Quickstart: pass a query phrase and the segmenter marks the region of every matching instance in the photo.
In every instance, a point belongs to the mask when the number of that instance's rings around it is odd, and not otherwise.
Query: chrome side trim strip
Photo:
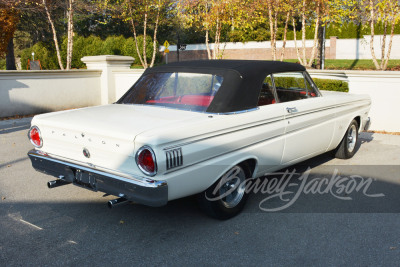
[[[209,136],[185,142],[170,146],[164,148],[164,150],[168,150],[173,149],[179,147],[181,147],[198,142],[212,138],[235,132],[249,129],[257,127],[262,126],[279,121],[284,120],[284,115],[276,117],[267,120],[259,121],[248,124],[247,123],[247,128],[246,126],[238,129],[234,129],[237,127],[233,127],[228,129],[226,129],[230,131],[226,131]]]
[[[234,149],[230,151],[219,154],[207,159],[203,160],[169,171],[164,174],[168,174],[180,170],[190,167],[194,165],[202,163],[207,161],[227,154],[259,144],[268,141],[272,139],[281,137],[285,135],[294,133],[300,131],[309,127],[312,127],[328,120],[331,120],[336,118],[343,113],[347,113],[348,111],[328,115],[319,119],[318,121],[299,128],[294,129],[291,131],[286,131],[282,134],[281,134],[264,139],[239,148]],[[291,116],[287,118],[276,120],[268,121],[268,122],[240,129],[236,131],[244,130],[250,128],[256,127],[272,123],[280,120],[284,120],[299,116],[311,114],[320,111],[325,110],[332,109],[344,106],[348,106],[357,102],[364,102],[362,101],[355,101],[339,105],[334,105],[324,108],[314,109],[309,112],[305,112]],[[227,132],[209,137],[204,138],[195,140],[191,142],[185,143],[180,143],[179,145],[175,145],[180,147],[185,145],[190,144],[210,138],[216,137],[222,135],[227,134],[234,131],[229,131],[231,132]],[[369,104],[364,104],[364,105],[351,108],[350,111],[355,111],[365,107],[369,107]]]
[[[187,168],[195,165],[200,164],[209,160],[211,160],[228,154],[233,152],[238,151],[245,148],[250,147],[254,145],[260,144],[260,143],[268,141],[272,139],[284,136],[284,134],[280,134],[278,135],[272,136],[272,137],[261,140],[250,144],[239,148],[237,148],[227,152],[221,153],[212,157],[195,162],[185,166],[179,167],[181,168],[174,169],[170,171],[168,171],[164,174],[169,174],[173,172]]]
[[[291,115],[285,115],[279,116],[265,120],[262,120],[242,125],[242,128],[236,129],[233,127],[221,133],[217,133],[213,135],[205,137],[201,137],[198,139],[180,143],[174,145],[168,146],[163,149],[164,151],[184,146],[198,142],[211,138],[217,137],[223,135],[238,131],[246,130],[248,129],[266,125],[275,122],[296,117],[310,114],[321,111],[328,110],[345,106],[349,106],[352,104],[359,102],[365,102],[365,100],[360,100],[356,101],[344,103],[345,104],[327,106],[327,107],[313,109],[306,112],[302,112]],[[361,106],[354,107],[352,110],[370,106],[370,101],[369,104],[365,104]],[[288,101],[284,103],[289,103]]]

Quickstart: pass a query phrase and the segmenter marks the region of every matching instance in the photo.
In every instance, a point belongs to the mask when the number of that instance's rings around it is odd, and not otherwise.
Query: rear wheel
[[[201,209],[208,215],[218,219],[225,220],[234,217],[242,211],[248,198],[248,194],[245,189],[246,185],[246,181],[250,176],[249,168],[244,164],[242,165],[237,165],[232,168],[226,173],[215,183],[206,190],[198,195],[197,199]]]
[[[358,140],[358,124],[356,120],[353,120],[347,130],[341,142],[335,150],[335,157],[342,159],[348,159],[354,156],[354,155],[356,151],[356,147]]]

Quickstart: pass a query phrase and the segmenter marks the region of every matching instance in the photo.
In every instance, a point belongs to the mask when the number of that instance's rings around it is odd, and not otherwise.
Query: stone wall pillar
[[[103,105],[112,103],[116,101],[116,97],[115,78],[112,71],[119,70],[129,70],[131,65],[134,61],[134,58],[129,56],[102,55],[100,56],[86,56],[81,59],[86,65],[88,70],[102,70],[101,79],[100,77],[101,104]]]
[[[326,58],[332,59],[336,59],[336,47],[337,37],[335,36],[331,36],[330,39],[330,53],[329,57]]]

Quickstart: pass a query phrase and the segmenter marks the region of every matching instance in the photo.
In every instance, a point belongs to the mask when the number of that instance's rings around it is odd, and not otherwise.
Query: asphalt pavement
[[[252,193],[243,213],[227,221],[219,221],[208,217],[199,210],[193,197],[172,201],[163,207],[153,208],[135,204],[129,204],[110,210],[105,203],[114,197],[68,185],[52,189],[47,188],[46,183],[53,178],[34,171],[26,154],[32,147],[27,137],[30,118],[0,121],[0,266],[113,266],[117,265],[140,266],[295,266],[345,266],[399,266],[400,257],[400,136],[365,133],[361,133],[361,143],[355,156],[349,160],[334,159],[327,153],[290,168],[286,174],[272,174],[261,180],[270,182],[270,188]],[[272,184],[275,178],[286,183],[280,187]],[[291,171],[298,174],[290,176]]]

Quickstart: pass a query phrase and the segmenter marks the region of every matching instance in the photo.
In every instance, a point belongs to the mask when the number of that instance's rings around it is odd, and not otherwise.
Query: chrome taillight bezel
[[[143,146],[136,152],[135,159],[137,165],[140,170],[146,175],[151,176],[155,176],[157,173],[157,165],[156,156],[152,148],[146,145],[144,146]],[[151,172],[148,171],[139,164],[139,158],[140,154],[144,152],[146,150],[147,150],[151,153],[152,159],[154,163],[154,170],[155,171]]]
[[[29,130],[28,133],[28,137],[31,143],[37,148],[41,148],[43,145],[43,141],[40,129],[36,126],[32,126]],[[39,146],[33,142],[33,141],[31,137],[31,132],[34,129],[36,129],[37,133],[38,131],[40,141],[40,145]]]

